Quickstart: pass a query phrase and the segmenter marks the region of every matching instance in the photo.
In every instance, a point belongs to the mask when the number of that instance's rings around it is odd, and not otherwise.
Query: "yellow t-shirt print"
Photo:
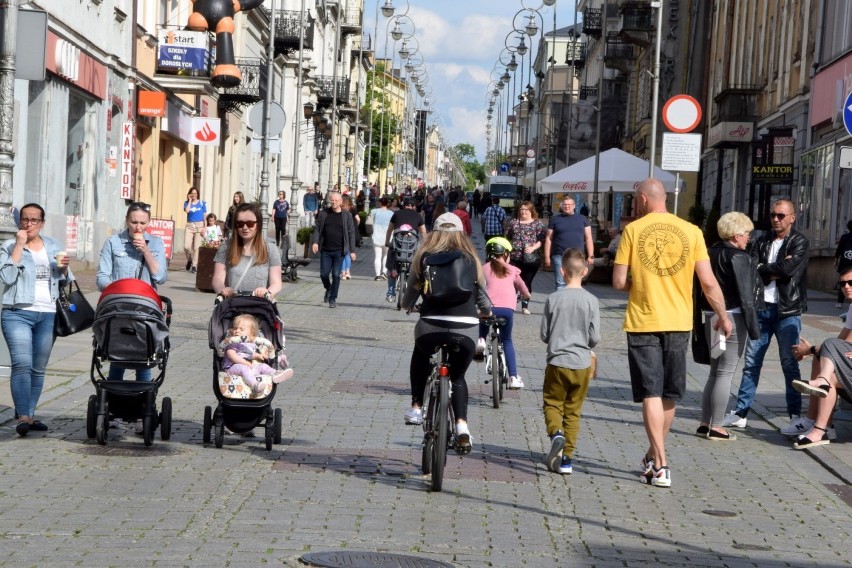
[[[666,223],[655,223],[645,228],[641,232],[638,239],[638,257],[642,266],[659,276],[663,277],[676,275],[687,266],[689,241],[685,233],[676,226]]]

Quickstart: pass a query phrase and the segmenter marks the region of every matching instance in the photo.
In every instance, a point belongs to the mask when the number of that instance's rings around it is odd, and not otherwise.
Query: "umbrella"
[[[614,148],[600,153],[600,160],[598,180],[599,192],[611,189],[615,192],[633,192],[641,181],[648,177],[649,162],[618,149]],[[594,191],[595,164],[596,158],[593,156],[563,169],[540,181],[538,193],[586,193]],[[676,176],[654,166],[654,177],[662,182],[667,191],[671,192],[675,191]]]

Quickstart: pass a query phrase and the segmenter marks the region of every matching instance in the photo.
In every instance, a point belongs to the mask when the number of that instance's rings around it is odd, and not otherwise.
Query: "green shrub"
[[[312,227],[305,227],[298,229],[296,237],[297,243],[302,245],[306,244],[310,242],[311,236],[313,229]]]

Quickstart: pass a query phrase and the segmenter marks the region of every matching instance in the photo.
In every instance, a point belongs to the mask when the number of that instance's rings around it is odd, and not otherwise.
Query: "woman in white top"
[[[374,280],[387,280],[386,263],[389,247],[385,246],[387,233],[393,212],[388,208],[389,202],[388,197],[381,197],[379,201],[381,207],[370,210],[370,216],[373,226],[372,237],[374,252],[374,266],[375,276]]]

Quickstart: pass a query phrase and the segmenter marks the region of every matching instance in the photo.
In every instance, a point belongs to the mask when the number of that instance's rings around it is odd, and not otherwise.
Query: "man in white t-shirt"
[[[754,399],[765,355],[773,334],[777,341],[785,383],[787,410],[793,426],[806,419],[801,417],[802,399],[801,394],[793,388],[793,382],[801,378],[798,362],[793,354],[792,347],[798,344],[801,327],[801,315],[807,308],[807,269],[809,246],[807,238],[792,228],[796,218],[794,203],[783,198],[773,204],[770,216],[772,230],[765,233],[752,245],[751,253],[757,262],[758,274],[764,285],[765,309],[757,311],[760,330],[760,339],[748,342],[745,353],[743,371],[735,409],[723,419],[722,427],[746,427],[747,415]]]

